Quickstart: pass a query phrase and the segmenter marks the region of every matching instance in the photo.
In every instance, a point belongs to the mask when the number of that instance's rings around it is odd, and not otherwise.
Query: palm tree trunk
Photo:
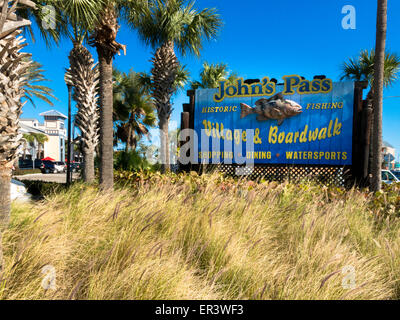
[[[7,226],[9,221],[10,215],[10,190],[12,170],[9,166],[0,163],[0,229],[1,229]]]
[[[3,268],[2,238],[2,233],[4,229],[8,226],[10,217],[11,203],[10,197],[11,173],[11,169],[6,165],[0,163],[0,276]]]
[[[83,177],[85,182],[87,183],[91,183],[93,182],[95,177],[94,168],[94,150],[86,149],[85,147],[84,154],[84,160]]]
[[[152,72],[153,78],[152,89],[152,93],[155,103],[159,120],[160,138],[160,153],[162,165],[162,172],[170,171],[169,147],[168,126],[169,120],[172,110],[171,97],[175,91],[174,84],[176,77],[177,70],[179,66],[177,58],[174,51],[174,41],[168,41],[158,48],[152,60],[153,64]]]
[[[374,112],[373,135],[373,149],[372,174],[372,178],[371,191],[375,192],[380,190],[382,185],[381,177],[382,159],[382,121],[383,99],[384,65],[386,40],[387,20],[387,0],[378,0],[377,16],[376,47],[375,52],[374,75]]]
[[[26,160],[26,156],[27,144],[25,141],[24,143],[23,150],[24,148],[23,160]]]
[[[132,150],[132,130],[133,132],[132,127],[130,121],[128,124],[128,132],[126,146],[126,152],[129,152],[129,150]]]
[[[170,171],[170,164],[169,143],[169,134],[168,136],[169,131],[168,129],[169,119],[160,115],[159,121],[160,139],[160,147],[161,165],[161,169],[163,173]]]
[[[112,75],[113,67],[113,60],[109,58],[109,53],[104,50],[103,48],[97,47],[98,57],[99,55],[100,81],[100,102],[101,106],[100,117],[100,148],[101,152],[100,161],[100,186],[103,190],[112,189],[113,187],[113,79]]]

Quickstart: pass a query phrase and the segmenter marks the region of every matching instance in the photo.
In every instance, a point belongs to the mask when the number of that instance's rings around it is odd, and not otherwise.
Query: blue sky
[[[298,74],[310,79],[317,74],[324,74],[336,81],[340,79],[341,65],[347,58],[356,56],[362,49],[371,49],[375,46],[376,0],[339,0],[331,1],[309,0],[304,1],[290,0],[271,1],[255,0],[197,0],[197,8],[216,7],[224,21],[224,25],[217,39],[205,44],[200,57],[179,57],[181,63],[186,65],[190,72],[192,78],[197,79],[203,62],[217,63],[222,62],[227,63],[230,69],[245,78],[261,78],[265,76],[280,79],[283,75]],[[54,89],[59,101],[55,101],[55,109],[67,114],[67,90],[64,81],[64,72],[68,65],[68,55],[72,45],[68,40],[62,41],[59,47],[47,48],[38,35],[35,43],[28,39],[29,45],[25,50],[33,53],[33,58],[44,66],[46,78],[53,80],[47,84]],[[122,24],[117,41],[127,45],[127,56],[116,56],[115,66],[125,72],[132,68],[137,71],[149,71],[151,67],[150,61],[153,50],[142,44],[134,31]],[[391,143],[400,153],[400,98],[388,98],[384,100],[383,129],[384,139]],[[387,50],[400,54],[400,18],[400,1],[392,0],[388,2],[388,19]],[[344,16],[341,12],[344,5],[353,5],[356,10],[356,30],[343,30],[341,21]],[[37,114],[52,108],[41,101],[37,101],[37,107],[27,104],[23,111],[23,118],[40,118]],[[187,93],[183,91],[174,96],[174,112],[171,120],[179,122],[182,103],[188,103]],[[395,85],[384,92],[385,97],[400,96],[400,79]],[[91,49],[96,58],[95,50]]]

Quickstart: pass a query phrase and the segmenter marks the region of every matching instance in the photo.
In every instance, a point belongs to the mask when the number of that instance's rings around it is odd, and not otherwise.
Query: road
[[[66,183],[66,173],[59,173],[55,174],[33,174],[13,177],[14,179],[22,181],[40,181],[47,182],[62,183]],[[79,173],[74,173],[73,175],[73,179],[76,180],[79,178]]]

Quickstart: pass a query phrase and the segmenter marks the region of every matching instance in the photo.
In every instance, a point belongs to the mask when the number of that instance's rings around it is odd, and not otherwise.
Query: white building
[[[67,132],[65,128],[65,121],[67,117],[61,113],[55,110],[52,110],[39,114],[44,117],[44,122],[40,123],[37,119],[20,119],[21,133],[42,133],[48,136],[48,140],[44,144],[42,157],[45,158],[49,157],[54,159],[56,161],[65,161],[66,154],[65,145],[66,138]],[[37,150],[30,151],[33,160],[35,159]]]
[[[384,161],[383,165],[384,169],[388,169],[391,170],[395,168],[395,158],[396,160],[395,153],[396,151],[394,147],[387,142],[383,140],[383,144],[382,151]]]

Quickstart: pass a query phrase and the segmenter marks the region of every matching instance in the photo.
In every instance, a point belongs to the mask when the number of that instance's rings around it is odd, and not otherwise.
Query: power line
[[[400,98],[400,96],[391,96],[387,97],[382,98],[384,99],[395,98]]]

